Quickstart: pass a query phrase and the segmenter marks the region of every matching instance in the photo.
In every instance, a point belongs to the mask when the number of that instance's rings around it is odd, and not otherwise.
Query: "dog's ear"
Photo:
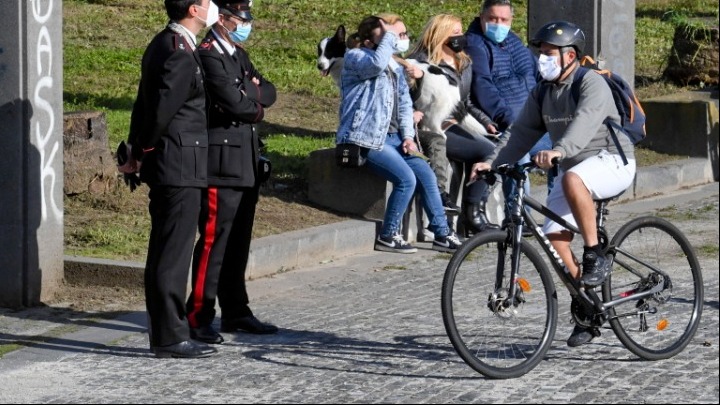
[[[339,43],[341,43],[345,42],[346,33],[344,25],[341,25],[337,28],[335,36],[337,39]]]

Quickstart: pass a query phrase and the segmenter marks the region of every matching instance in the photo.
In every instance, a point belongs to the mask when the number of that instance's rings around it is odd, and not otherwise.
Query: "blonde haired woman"
[[[408,57],[418,62],[419,66],[429,65],[434,73],[423,73],[429,66],[424,66],[420,73],[410,72],[416,80],[411,92],[414,100],[421,98],[424,91],[431,91],[423,87],[423,78],[425,74],[441,74],[447,77],[448,82],[456,85],[460,94],[459,103],[446,118],[444,128],[445,152],[450,160],[464,163],[468,176],[472,164],[486,159],[494,151],[495,143],[481,133],[471,133],[455,124],[464,119],[469,114],[482,124],[490,135],[497,133],[494,123],[481,110],[471,103],[470,98],[472,71],[472,61],[463,50],[466,43],[460,18],[449,14],[441,14],[430,18],[423,30],[418,42]],[[490,223],[485,214],[485,207],[488,196],[488,185],[484,180],[480,180],[463,187],[463,211],[466,234],[478,233],[488,229],[496,229],[497,225]],[[419,107],[416,102],[416,108],[427,115],[430,108],[442,108],[434,104]],[[432,149],[435,155],[442,153],[442,142],[436,143],[428,149]]]

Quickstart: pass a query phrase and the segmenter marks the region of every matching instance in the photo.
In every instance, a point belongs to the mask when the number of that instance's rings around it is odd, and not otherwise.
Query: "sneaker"
[[[599,329],[592,327],[584,327],[576,324],[570,336],[567,341],[567,345],[570,347],[577,347],[588,343],[595,337],[600,335]]]
[[[433,250],[444,252],[453,253],[463,244],[455,232],[451,232],[451,233],[445,236],[436,236],[433,242]]]
[[[440,194],[443,207],[446,215],[460,215],[460,207],[457,206],[446,192],[442,192]]]
[[[390,237],[386,237],[378,236],[375,243],[375,250],[387,252],[400,253],[405,253],[405,254],[417,252],[417,249],[403,239],[401,235],[396,234]]]
[[[595,287],[602,284],[606,278],[610,273],[612,269],[612,261],[603,255],[598,255],[593,251],[586,251],[583,255],[583,268],[582,270],[583,274],[581,280],[587,286]]]

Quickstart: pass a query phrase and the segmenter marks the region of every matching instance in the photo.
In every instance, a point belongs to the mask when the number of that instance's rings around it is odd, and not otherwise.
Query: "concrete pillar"
[[[605,59],[604,67],[620,75],[632,86],[634,86],[635,32],[635,0],[528,0],[528,40],[542,26],[552,21],[561,20],[572,22],[580,26],[586,34],[586,41],[585,54],[597,59]]]
[[[51,297],[63,277],[63,168],[62,125],[63,112],[62,97],[62,2],[58,0],[3,0],[0,12],[0,26],[4,30],[0,40],[0,137],[3,151],[0,163],[0,307],[34,306]]]

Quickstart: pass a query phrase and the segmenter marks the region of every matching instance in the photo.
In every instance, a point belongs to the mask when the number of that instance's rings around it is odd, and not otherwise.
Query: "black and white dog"
[[[318,43],[317,50],[317,68],[323,76],[331,76],[339,89],[340,85],[340,75],[343,67],[344,55],[347,49],[346,40],[346,33],[344,25],[340,25],[337,29],[334,36],[330,37],[324,38]]]
[[[414,59],[406,59],[406,61],[422,69],[424,71],[422,89],[419,96],[414,102],[414,108],[425,113],[419,125],[420,129],[443,135],[442,124],[450,117],[454,118],[460,127],[477,136],[483,136],[489,134],[485,126],[467,112],[464,101],[461,99],[460,90],[456,81],[448,77],[439,67],[426,63],[422,63]]]
[[[423,130],[443,134],[442,124],[449,117],[453,117],[461,127],[473,134],[480,136],[488,134],[486,128],[466,111],[457,83],[444,74],[441,69],[426,63],[421,63],[413,59],[407,59],[406,62],[416,65],[424,71],[422,95],[415,101],[415,108],[424,113],[424,117],[419,126]],[[348,47],[345,29],[344,25],[340,25],[333,36],[324,38],[318,43],[317,68],[323,76],[331,76],[339,89],[341,85],[340,78],[344,60],[344,55]],[[353,39],[351,46],[355,44]]]

